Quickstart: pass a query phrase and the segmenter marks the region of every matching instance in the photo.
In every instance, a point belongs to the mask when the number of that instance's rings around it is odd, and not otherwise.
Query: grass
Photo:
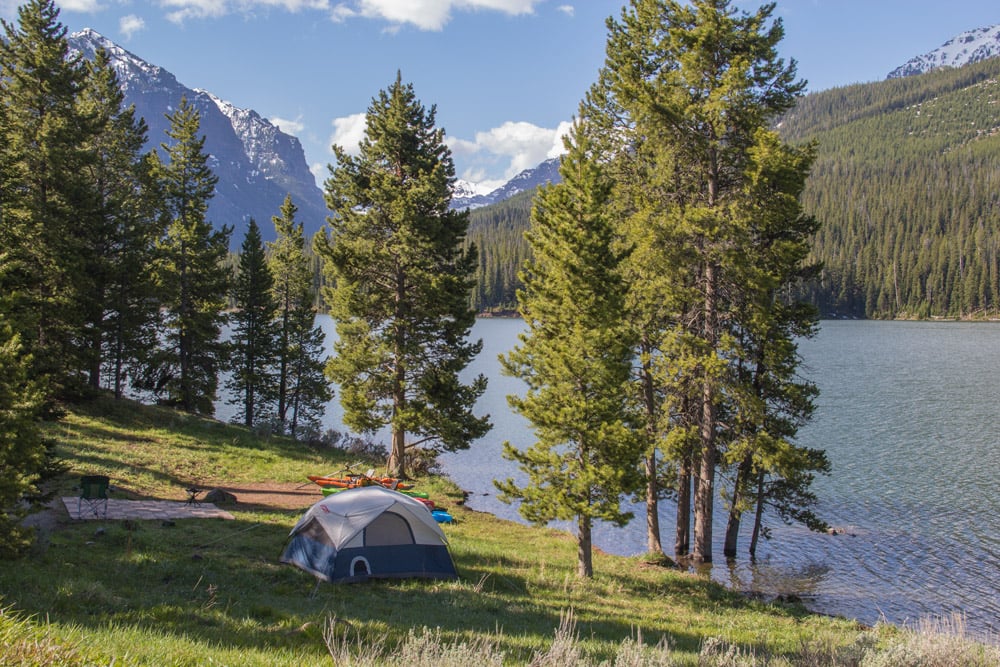
[[[277,563],[285,538],[301,512],[234,506],[235,521],[207,520],[73,522],[65,518],[39,538],[28,557],[0,567],[0,665],[209,665],[389,664],[430,665],[606,664],[610,665],[923,664],[904,662],[860,662],[863,656],[890,656],[907,632],[887,627],[868,631],[851,622],[814,615],[797,605],[768,604],[743,598],[706,579],[634,558],[595,554],[595,578],[582,581],[575,576],[575,543],[563,532],[524,526],[460,507],[461,492],[445,479],[420,479],[418,483],[458,519],[445,527],[460,579],[453,581],[416,580],[318,586],[308,573]],[[336,450],[311,448],[282,438],[258,439],[245,429],[184,415],[168,409],[102,400],[74,408],[48,429],[70,471],[57,481],[56,493],[69,494],[81,473],[109,474],[121,496],[183,499],[186,486],[304,481],[307,474],[335,470],[352,461]],[[970,648],[965,662],[936,664],[995,664],[991,649],[963,640]]]

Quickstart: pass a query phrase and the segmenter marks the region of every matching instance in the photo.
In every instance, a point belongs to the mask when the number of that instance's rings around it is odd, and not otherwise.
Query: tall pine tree
[[[235,418],[249,428],[272,416],[275,391],[273,366],[277,358],[278,327],[276,322],[277,306],[273,293],[274,279],[267,262],[260,230],[255,220],[251,218],[241,250],[238,269],[231,292],[235,310],[229,319],[232,326],[231,349],[231,373],[227,386],[231,396],[229,402],[238,407]]]
[[[528,388],[525,397],[509,396],[510,405],[533,425],[538,441],[525,452],[505,443],[504,456],[519,463],[530,479],[523,487],[512,480],[497,484],[505,501],[519,499],[521,516],[540,525],[556,519],[576,521],[579,576],[592,577],[592,522],[596,518],[623,526],[632,515],[619,509],[623,495],[635,491],[641,482],[637,467],[642,445],[631,427],[626,387],[630,373],[633,344],[623,316],[626,289],[619,269],[626,256],[616,239],[614,223],[606,213],[612,185],[593,156],[582,122],[577,124],[560,170],[563,183],[543,188],[536,197],[528,239],[534,254],[523,272],[524,289],[519,294],[519,310],[528,328],[517,347],[502,359],[505,372],[525,380]]]
[[[659,295],[672,314],[649,331],[659,366],[652,374],[671,414],[660,415],[659,428],[678,431],[679,437],[663,436],[664,440],[682,444],[673,451],[689,459],[679,462],[680,498],[690,492],[694,511],[692,555],[699,563],[713,560],[713,521],[717,468],[729,434],[719,416],[731,393],[740,391],[732,363],[739,358],[732,334],[743,294],[758,287],[744,281],[752,241],[744,196],[756,134],[793,106],[805,83],[795,81],[795,65],[780,61],[775,50],[784,33],[779,20],[768,24],[775,5],[766,3],[753,14],[737,13],[728,0],[694,0],[688,4],[669,0],[631,0],[618,21],[610,20],[607,56],[600,83],[620,114],[606,124],[618,126],[634,156],[626,185],[633,201],[627,211],[632,230],[658,234],[663,254],[656,265],[670,268],[670,287]],[[676,552],[687,553],[687,536],[677,535]],[[687,506],[679,505],[678,527],[687,524]],[[648,295],[639,302],[654,303]]]
[[[272,217],[277,239],[269,244],[268,264],[274,278],[273,293],[277,307],[277,347],[275,390],[276,417],[284,431],[296,438],[303,430],[309,431],[317,429],[326,404],[333,396],[324,374],[325,356],[325,334],[315,321],[313,275],[309,259],[306,255],[303,225],[294,221],[297,210],[289,194],[282,205],[279,216]]]
[[[160,242],[157,272],[165,314],[165,343],[147,380],[147,387],[163,397],[164,402],[191,412],[211,414],[218,384],[218,372],[225,359],[225,346],[220,338],[229,287],[229,275],[225,264],[232,227],[215,230],[205,216],[217,179],[208,165],[208,156],[204,151],[204,136],[199,137],[200,117],[195,108],[183,98],[177,109],[166,117],[171,121],[167,134],[172,143],[161,144],[168,161],[160,168],[159,179],[170,221],[165,238]]]
[[[366,131],[357,158],[336,146],[337,165],[326,184],[326,200],[332,212],[328,236],[318,237],[316,249],[323,258],[331,288],[325,293],[340,336],[327,368],[330,378],[338,384],[347,426],[362,432],[372,432],[388,425],[392,434],[389,464],[391,475],[406,476],[408,448],[430,441],[448,450],[465,448],[489,429],[488,419],[472,415],[473,404],[486,388],[482,375],[466,385],[458,377],[482,346],[466,340],[476,316],[468,304],[475,264],[475,249],[461,249],[468,225],[466,214],[448,209],[455,169],[441,129],[434,128],[436,109],[426,109],[416,98],[412,85],[404,85],[399,74],[395,82],[373,99],[366,116]]]
[[[136,378],[155,346],[159,313],[153,273],[147,269],[154,263],[156,244],[165,228],[158,186],[152,177],[156,159],[143,151],[147,135],[145,120],[136,117],[134,107],[125,107],[119,81],[105,50],[99,49],[87,67],[87,78],[78,100],[79,112],[93,124],[95,132],[87,146],[94,159],[86,173],[96,196],[95,206],[87,217],[88,273],[95,278],[86,303],[83,340],[88,341],[89,379],[91,387],[100,387],[103,378],[116,397],[122,397],[129,375]]]
[[[1,291],[13,297],[7,303],[9,320],[35,361],[33,374],[48,376],[52,391],[74,393],[82,387],[81,379],[91,366],[80,333],[96,277],[88,271],[90,227],[79,224],[79,216],[94,211],[94,196],[85,174],[93,156],[87,149],[93,130],[92,122],[80,114],[76,102],[86,75],[79,58],[69,58],[65,27],[58,20],[59,10],[51,0],[32,0],[19,7],[17,26],[3,22],[5,38],[0,40],[0,102],[4,107],[4,134],[0,139],[8,178],[0,237],[6,268],[0,273]]]
[[[37,426],[43,400],[40,384],[30,378],[31,358],[23,352],[19,335],[14,332],[0,311],[0,469],[3,473],[0,477],[0,557],[10,557],[19,553],[28,543],[30,531],[19,524],[23,514],[21,502],[24,495],[34,490],[45,459],[45,449]]]
[[[798,377],[798,340],[815,334],[818,312],[812,305],[792,302],[787,296],[798,283],[814,276],[819,268],[806,262],[818,222],[804,213],[799,199],[816,152],[811,145],[796,149],[782,144],[776,133],[760,129],[750,152],[743,209],[750,232],[749,262],[743,263],[743,282],[755,286],[737,306],[735,334],[740,359],[735,365],[737,391],[731,392],[729,411],[733,435],[726,451],[726,463],[735,466],[724,549],[726,558],[736,557],[742,513],[756,505],[754,536],[750,551],[754,554],[764,504],[771,504],[785,520],[798,520],[813,529],[823,530],[827,527],[812,511],[817,499],[809,488],[816,473],[829,472],[829,462],[823,451],[799,447],[793,442],[799,428],[811,417],[818,388]]]

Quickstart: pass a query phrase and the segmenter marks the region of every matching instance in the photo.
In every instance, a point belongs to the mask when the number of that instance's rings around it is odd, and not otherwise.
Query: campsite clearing
[[[228,488],[238,497],[231,521],[192,519],[167,525],[154,521],[56,521],[25,558],[0,567],[0,635],[10,614],[37,619],[29,638],[66,648],[79,657],[48,664],[181,664],[301,665],[304,661],[329,660],[324,634],[328,627],[367,646],[378,641],[389,652],[419,628],[436,628],[441,642],[473,642],[489,638],[507,657],[506,664],[525,664],[550,645],[566,611],[573,610],[580,652],[592,663],[611,659],[622,644],[639,630],[648,645],[667,640],[679,664],[695,664],[702,642],[715,636],[762,655],[793,656],[819,642],[831,649],[850,645],[864,631],[851,622],[812,615],[799,605],[773,605],[739,595],[695,575],[654,565],[646,559],[595,554],[595,578],[576,579],[574,540],[563,532],[508,522],[460,507],[461,491],[438,477],[418,481],[456,517],[456,523],[443,526],[458,575],[456,580],[392,580],[353,585],[316,584],[313,576],[278,561],[285,542],[304,509],[323,496],[314,483],[297,489],[314,470],[334,470],[352,462],[343,451],[313,448],[281,438],[258,439],[245,429],[160,408],[103,400],[69,409],[63,420],[46,428],[71,471],[59,479],[55,493],[66,496],[83,473],[107,474],[124,493],[182,501],[185,487]]]

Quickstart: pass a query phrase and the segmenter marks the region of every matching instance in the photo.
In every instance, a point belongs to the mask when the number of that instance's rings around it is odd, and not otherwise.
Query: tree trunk
[[[644,361],[642,370],[643,396],[645,406],[647,430],[647,439],[650,450],[645,461],[645,469],[647,482],[646,491],[646,507],[647,549],[649,553],[663,554],[658,514],[658,508],[659,490],[657,476],[655,443],[657,410],[651,364],[650,346],[644,336],[642,347]]]
[[[739,466],[734,484],[733,497],[728,519],[724,545],[724,556],[728,559],[736,558],[738,542],[742,511],[740,505],[745,494],[745,488],[748,484],[747,480],[752,470],[752,455],[747,454],[741,462]]]
[[[658,499],[659,491],[656,473],[656,455],[654,450],[646,457],[645,464],[647,478],[646,497],[647,551],[652,554],[663,554],[658,515]]]
[[[103,323],[102,321],[95,324],[94,330],[91,334],[90,348],[90,353],[91,357],[90,362],[89,377],[88,379],[90,388],[96,390],[100,390],[100,385],[102,361],[102,335],[101,330]]]
[[[761,531],[762,516],[764,503],[764,475],[761,471],[758,478],[755,518],[749,550],[752,559],[755,560],[759,535]]]
[[[286,425],[286,415],[288,407],[289,341],[289,320],[290,306],[287,294],[289,290],[286,284],[284,289],[285,295],[281,316],[281,333],[278,378],[278,391],[277,418],[284,433]],[[292,432],[294,437],[294,426]]]
[[[578,535],[577,539],[578,551],[578,576],[585,578],[591,578],[593,574],[592,547],[591,520],[589,516],[580,516],[578,522]]]
[[[714,475],[717,456],[715,437],[715,426],[716,415],[714,378],[709,376],[709,371],[705,369],[702,384],[700,431],[701,453],[697,468],[697,482],[694,501],[694,534],[693,557],[697,563],[709,563],[713,561],[712,546],[712,529],[714,497]],[[706,343],[713,354],[717,346],[715,289],[716,285],[715,266],[709,260],[704,268],[705,284],[703,335]]]
[[[691,470],[691,453],[685,453],[681,459],[678,475],[677,498],[677,511],[675,537],[675,557],[683,557],[688,555],[690,550],[691,488],[692,479]]]
[[[406,331],[403,323],[408,321],[406,309],[406,273],[398,264],[395,270],[394,339],[394,371],[392,397],[393,404],[392,419],[392,441],[388,466],[391,476],[398,478],[406,478],[405,426],[398,422],[406,407],[406,371],[404,359],[404,353],[406,341]]]

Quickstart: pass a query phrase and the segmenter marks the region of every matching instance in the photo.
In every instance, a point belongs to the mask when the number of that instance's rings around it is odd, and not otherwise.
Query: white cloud
[[[297,12],[303,10],[310,10],[331,11],[330,0],[158,0],[158,4],[164,8],[177,8],[168,14],[168,18],[195,18],[218,17],[237,11],[251,11],[257,7],[282,9],[292,12]],[[91,0],[75,0],[78,2]]]
[[[293,12],[305,10],[324,11],[335,23],[358,17],[386,21],[391,25],[389,32],[408,24],[423,30],[435,31],[443,29],[456,11],[496,11],[511,15],[531,14],[542,0],[343,0],[334,4],[335,0],[157,0],[159,5],[168,10],[167,17],[171,22],[180,23],[190,19],[217,18],[236,12],[248,13],[258,8],[275,8]],[[97,7],[99,0],[63,0],[67,3]]]
[[[544,160],[561,155],[564,151],[561,138],[569,130],[570,122],[561,123],[556,129],[543,128],[527,122],[513,122],[509,121],[496,128],[477,133],[474,144],[482,151],[505,163],[503,178],[508,179],[526,169],[535,167]],[[471,160],[472,165],[477,161]]]
[[[319,187],[322,188],[326,179],[330,176],[329,165],[325,163],[313,163],[309,168],[315,179]]]
[[[69,11],[73,11],[87,13],[92,13],[104,10],[105,6],[101,4],[98,0],[62,0],[58,4],[61,9]]]
[[[564,121],[559,124],[554,133],[553,138],[553,143],[547,155],[547,159],[557,157],[562,155],[567,152],[564,143],[564,138],[570,134],[573,125],[573,121]]]
[[[178,8],[167,13],[167,19],[174,23],[180,24],[189,19],[214,18],[225,16],[231,11],[227,0],[159,0],[160,6],[167,8]]]
[[[572,5],[564,5],[557,6],[557,10],[565,14],[570,17],[573,17],[575,14],[575,7]]]
[[[292,12],[296,12],[302,10],[321,10],[326,11],[331,9],[329,0],[250,0],[252,1],[240,3],[244,5],[258,5],[282,8]]]
[[[350,155],[358,155],[360,143],[364,137],[366,128],[366,113],[360,113],[332,120],[334,131],[330,139],[330,144],[339,146]]]
[[[531,123],[508,121],[493,129],[476,133],[474,140],[446,136],[446,142],[457,166],[461,171],[457,177],[472,183],[497,187],[526,169],[537,167],[542,161],[564,154],[563,138],[570,130],[571,122],[562,122],[554,129],[540,127]],[[328,143],[338,145],[351,155],[358,155],[360,142],[364,139],[366,127],[366,114],[360,113],[332,120],[334,131]],[[326,177],[325,165],[313,165],[312,170],[319,182]]]
[[[145,22],[141,17],[132,14],[119,18],[119,30],[126,40],[131,40],[133,35],[145,29]]]
[[[450,21],[453,11],[493,10],[512,15],[516,15],[532,13],[539,0],[356,0],[355,5],[357,9],[352,11],[346,2],[338,5],[340,19],[350,16],[349,12],[369,18],[380,18],[395,24],[411,24],[423,30],[439,31]]]
[[[306,128],[300,117],[299,117],[294,120],[285,119],[278,117],[274,117],[270,119],[271,123],[279,128],[284,133],[297,136]]]

